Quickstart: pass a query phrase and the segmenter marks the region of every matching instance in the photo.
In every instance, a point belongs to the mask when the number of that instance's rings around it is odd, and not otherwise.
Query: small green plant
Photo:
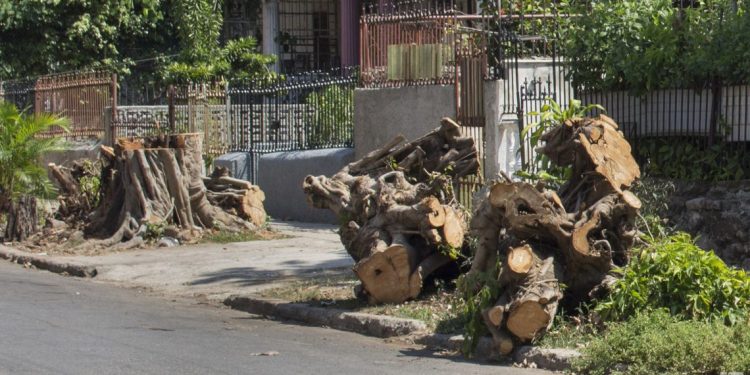
[[[398,163],[395,158],[391,157],[390,157],[386,159],[385,162],[387,165],[387,167],[394,171],[398,170],[399,166],[398,167]]]
[[[89,207],[97,207],[99,202],[100,194],[100,167],[97,163],[90,160],[85,160],[83,163],[83,175],[79,181],[82,196],[87,200]]]
[[[668,204],[670,195],[676,191],[675,183],[670,180],[647,177],[636,182],[632,190],[642,203],[642,207],[636,220],[636,224],[639,231],[649,238],[664,238],[671,234],[673,230],[668,221],[664,218],[669,208]]]
[[[623,320],[635,315],[639,312],[663,308],[667,309],[671,314],[686,319],[695,319],[732,324],[742,321],[750,305],[750,278],[744,270],[730,268],[712,252],[704,250],[695,245],[690,235],[682,232],[663,239],[652,239],[650,244],[636,252],[627,267],[620,270],[622,276],[612,287],[611,293],[593,308],[605,319]]]
[[[203,242],[223,243],[244,242],[259,240],[265,239],[253,231],[233,232],[220,230],[216,232],[209,234],[203,237]]]
[[[533,149],[540,145],[542,135],[551,128],[564,123],[569,120],[583,117],[595,109],[605,112],[604,108],[597,104],[583,105],[580,100],[572,99],[569,101],[568,106],[564,108],[552,98],[547,98],[547,103],[542,106],[540,112],[531,112],[529,115],[541,117],[539,121],[527,125],[521,132],[521,137],[522,143],[526,143]],[[525,179],[535,181],[541,180],[553,186],[560,184],[561,182],[570,178],[571,168],[558,166],[551,161],[547,156],[540,153],[536,153],[535,159],[529,170],[516,172],[518,176]]]
[[[488,273],[477,273],[475,274],[464,274],[459,277],[456,282],[459,297],[455,300],[453,308],[458,312],[458,316],[463,320],[464,326],[464,344],[462,350],[465,356],[471,356],[475,350],[480,338],[489,333],[484,323],[482,316],[482,311],[495,303],[499,297],[500,289],[498,282],[495,275]]]
[[[534,345],[547,348],[571,348],[576,349],[584,346],[600,333],[600,327],[587,320],[583,314],[573,315],[569,316],[565,311],[560,310],[555,317],[552,327],[548,330],[540,340],[534,342]]]
[[[143,239],[148,242],[154,242],[160,239],[164,234],[166,227],[166,222],[159,222],[157,223],[146,223],[145,233],[143,235]]]
[[[608,374],[715,374],[726,372],[748,373],[750,369],[750,326],[745,322],[732,327],[726,326],[718,322],[706,322],[691,320],[684,321],[670,315],[667,311],[659,310],[654,312],[639,313],[627,322],[613,323],[605,334],[594,338],[582,351],[582,356],[573,361],[572,371],[577,374],[603,375]]]
[[[438,252],[449,257],[454,260],[456,260],[460,257],[464,257],[464,256],[461,252],[461,247],[457,248],[447,244],[439,244],[437,248]]]

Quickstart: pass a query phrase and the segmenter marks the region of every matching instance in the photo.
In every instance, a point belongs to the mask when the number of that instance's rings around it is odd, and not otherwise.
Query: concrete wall
[[[42,164],[45,168],[49,163],[53,163],[70,167],[75,160],[83,159],[98,160],[100,148],[102,142],[97,139],[93,139],[89,140],[67,140],[63,150],[51,152],[44,154],[42,158]]]
[[[354,121],[355,125],[354,130],[355,158],[358,159],[375,149],[381,146],[400,134],[404,135],[408,139],[414,139],[439,126],[439,122],[442,117],[455,116],[455,95],[453,86],[443,86],[431,85],[395,88],[361,89],[355,90],[354,101],[355,116]]]
[[[354,149],[325,149],[317,150],[271,153],[260,156],[258,163],[258,174],[257,183],[265,193],[266,197],[264,204],[266,210],[271,217],[275,219],[311,222],[338,223],[337,219],[330,210],[312,208],[306,201],[306,197],[302,190],[303,179],[308,175],[323,175],[330,176],[336,173],[345,165],[354,160]]]
[[[227,168],[233,177],[249,181],[253,181],[254,179],[253,172],[254,174],[252,154],[244,152],[234,152],[219,156],[214,161],[214,165],[217,167],[223,167]]]

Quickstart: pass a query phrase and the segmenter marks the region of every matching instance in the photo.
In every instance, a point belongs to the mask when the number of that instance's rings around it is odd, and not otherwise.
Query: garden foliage
[[[682,320],[662,310],[645,313],[639,313],[627,322],[613,323],[604,334],[594,338],[582,351],[583,356],[573,361],[573,372],[579,374],[590,374],[595,375],[614,374],[716,374],[724,372],[748,373],[750,369],[750,327],[747,322],[730,327],[718,322],[708,322],[693,320]]]
[[[650,239],[649,244],[633,256],[628,266],[622,269],[622,278],[616,282],[607,298],[599,302],[593,309],[607,319],[624,320],[640,312],[664,308],[673,315],[685,319],[693,319],[731,324],[743,321],[750,306],[750,278],[744,270],[730,268],[711,251],[704,250],[696,246],[690,236],[685,233],[678,233],[669,237]]]
[[[590,11],[561,30],[564,42],[563,50],[566,57],[571,60],[571,75],[576,84],[587,89],[623,89],[638,92],[674,87],[691,87],[700,88],[719,83],[728,84],[745,82],[750,74],[750,40],[744,36],[750,32],[750,16],[747,3],[729,0],[707,0],[683,1],[689,6],[679,7],[679,1],[665,0],[592,1]]]
[[[51,194],[54,190],[54,185],[48,180],[46,169],[40,165],[41,157],[44,153],[61,148],[61,139],[53,137],[39,138],[38,134],[55,127],[59,127],[66,131],[68,123],[67,119],[45,114],[28,115],[20,112],[13,104],[0,101],[0,167],[0,212],[4,211],[13,200],[21,195],[30,195],[43,196]]]
[[[353,130],[354,115],[352,110],[353,106],[354,88],[348,87],[333,85],[324,89],[313,92],[305,99],[305,103],[309,106],[307,121],[309,127],[308,132],[308,142],[315,145],[339,144],[351,138],[351,133]]]

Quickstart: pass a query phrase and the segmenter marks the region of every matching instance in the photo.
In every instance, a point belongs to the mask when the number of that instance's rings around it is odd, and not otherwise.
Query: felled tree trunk
[[[362,282],[362,289],[372,303],[399,303],[419,295],[425,280],[436,271],[455,263],[455,256],[461,251],[466,230],[466,216],[452,193],[456,179],[478,172],[479,164],[473,139],[460,136],[460,127],[448,118],[442,120],[440,127],[420,138],[402,145],[404,138],[398,137],[363,158],[348,165],[331,178],[323,176],[307,176],[302,186],[309,201],[314,207],[331,209],[341,220],[340,236],[343,244],[356,263],[354,271]]]
[[[595,119],[574,119],[550,130],[541,137],[546,144],[537,150],[559,165],[572,167],[572,177],[557,192],[523,182],[513,181],[507,176],[489,186],[472,219],[471,226],[479,245],[473,260],[471,272],[493,272],[497,259],[501,259],[498,279],[502,292],[497,304],[483,313],[485,322],[493,334],[499,353],[508,354],[514,342],[527,342],[543,334],[550,326],[560,303],[573,307],[591,298],[612,280],[611,272],[615,266],[625,265],[636,235],[635,220],[641,202],[628,189],[640,175],[639,169],[631,155],[631,148],[610,118],[602,116]],[[559,285],[566,284],[564,294]]]
[[[38,231],[38,225],[37,202],[34,196],[23,195],[10,203],[7,215],[7,221],[4,236],[4,241],[9,242],[17,242],[22,241]]]
[[[178,134],[138,139],[119,139],[113,148],[102,147],[101,203],[92,216],[86,231],[89,236],[101,238],[91,246],[125,243],[137,244],[143,241],[142,237],[149,225],[161,225],[172,224],[188,232],[198,233],[202,229],[218,227],[237,230],[253,229],[255,225],[237,216],[230,215],[220,208],[211,204],[202,177],[203,162],[201,152],[202,148],[200,134]]]

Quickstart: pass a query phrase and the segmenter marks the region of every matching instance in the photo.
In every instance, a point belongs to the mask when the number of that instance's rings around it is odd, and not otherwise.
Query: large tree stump
[[[372,303],[399,303],[418,296],[426,279],[440,269],[455,264],[455,255],[461,250],[467,229],[466,216],[453,195],[455,179],[476,173],[479,167],[474,139],[461,137],[460,126],[446,117],[440,127],[420,138],[402,145],[404,138],[400,136],[359,160],[348,165],[332,177],[318,176],[307,176],[302,185],[309,203],[318,208],[330,209],[341,219],[340,236],[347,251],[356,262],[354,272],[362,282],[362,289]]]
[[[611,283],[613,267],[625,265],[637,234],[635,220],[641,201],[628,189],[640,175],[639,169],[631,154],[631,148],[610,118],[601,116],[597,118],[577,118],[550,129],[541,137],[545,144],[537,150],[559,165],[572,167],[572,177],[557,191],[512,180],[506,176],[487,187],[471,221],[471,228],[479,241],[470,272],[497,272],[501,295],[495,306],[487,309],[483,316],[500,353],[508,354],[513,342],[527,342],[543,334],[551,324],[559,304],[575,307]],[[500,270],[494,270],[500,257]],[[567,285],[563,293],[561,283]]]
[[[103,146],[101,150],[100,203],[90,214],[86,215],[85,232],[89,240],[82,246],[93,247],[106,247],[116,245],[119,249],[139,245],[150,226],[172,226],[179,228],[182,238],[199,235],[203,229],[217,228],[235,231],[256,229],[265,223],[266,217],[262,202],[265,197],[259,188],[247,182],[231,178],[225,171],[210,177],[203,178],[202,140],[200,134],[178,134],[141,138],[122,138],[117,140],[113,148]],[[73,177],[70,171],[50,164],[51,172],[63,190],[64,196],[62,202],[80,202],[70,197],[79,194],[79,180]]]

